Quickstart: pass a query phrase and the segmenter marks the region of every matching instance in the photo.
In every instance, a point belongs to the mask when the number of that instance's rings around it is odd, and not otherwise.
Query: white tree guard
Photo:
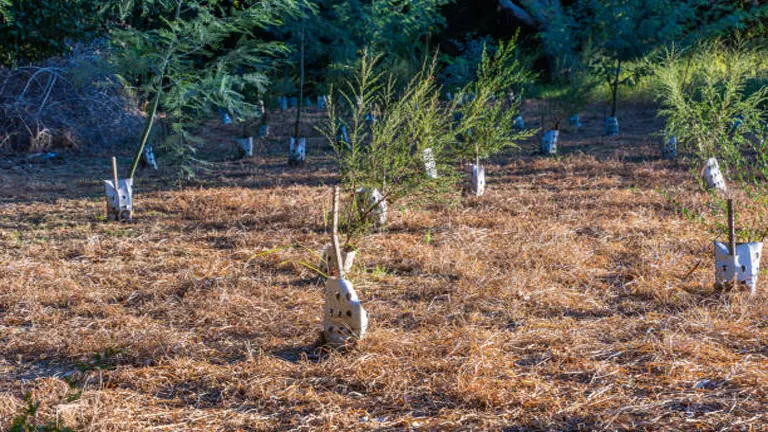
[[[231,117],[228,113],[224,112],[222,112],[222,124],[224,125],[228,125],[232,123],[232,121]]]
[[[542,139],[541,148],[541,152],[546,155],[555,155],[557,152],[557,143],[559,136],[559,130],[548,130],[544,135]]]
[[[323,333],[326,344],[332,347],[339,348],[365,337],[368,325],[367,313],[361,304],[353,285],[349,281],[342,279],[329,278],[326,282],[325,289],[325,300],[323,326]]]
[[[259,99],[257,103],[257,112],[259,117],[261,117],[265,115],[266,111],[264,101],[261,99]]]
[[[676,136],[672,135],[672,136],[665,137],[662,141],[662,157],[667,160],[676,158],[678,154],[678,141]]]
[[[278,104],[281,111],[286,111],[288,108],[288,101],[287,97],[282,97],[278,98]]]
[[[427,148],[422,151],[422,159],[424,163],[426,172],[429,177],[433,179],[437,179],[438,175],[436,163],[433,150],[432,148]]]
[[[716,189],[722,191],[723,193],[727,192],[727,189],[725,181],[716,158],[709,158],[706,162],[703,172],[703,178],[705,182],[710,189]]]
[[[238,146],[239,154],[243,157],[249,158],[253,156],[253,137],[247,137],[245,138],[239,138],[236,140]]]
[[[349,137],[347,129],[345,125],[340,125],[337,131],[337,143],[341,143],[348,144],[350,143]]]
[[[720,242],[714,242],[715,250],[715,272],[717,285],[721,286],[731,282],[735,277],[737,282],[745,285],[750,288],[751,292],[755,293],[759,273],[763,242],[757,242],[744,243],[736,245],[736,257],[730,256],[728,245]]]
[[[306,138],[299,138],[298,143],[297,143],[295,138],[291,136],[290,140],[289,151],[289,165],[299,165],[304,163],[306,159]]]
[[[582,124],[580,120],[580,116],[579,114],[575,114],[569,117],[569,125],[574,127],[579,130],[582,126]]]
[[[320,270],[326,274],[330,274],[332,269],[337,269],[337,259],[331,244],[323,250],[321,257]],[[343,267],[345,274],[351,272],[356,254],[355,250],[347,252],[342,252]]]
[[[457,106],[463,106],[466,101],[466,94],[463,92],[459,92],[456,96],[456,102]]]
[[[152,145],[146,145],[142,153],[142,166],[154,169],[154,170],[158,170],[158,166]]]
[[[478,197],[484,195],[486,186],[485,169],[482,165],[470,164],[468,167],[469,181],[469,191],[474,195]]]
[[[608,117],[605,119],[604,130],[605,135],[610,136],[614,136],[619,134],[619,120],[615,117]]]
[[[454,98],[453,94],[452,92],[448,92],[447,91],[446,96],[447,101],[452,102]]]
[[[359,198],[358,207],[361,212],[369,211],[367,210],[372,208],[370,215],[375,226],[380,227],[386,225],[388,212],[388,204],[378,189],[373,189],[369,194],[365,188],[361,188],[356,191],[357,200]]]
[[[327,97],[325,96],[318,96],[317,99],[317,108],[321,110],[325,109],[327,101]]]
[[[288,106],[292,108],[297,107],[298,105],[298,97],[290,97],[288,100]]]
[[[132,221],[133,214],[132,193],[132,179],[123,179],[118,181],[118,190],[115,189],[113,180],[104,180],[106,196],[106,200],[107,218],[116,221]]]
[[[522,115],[518,115],[518,116],[514,118],[513,122],[513,126],[512,124],[514,130],[524,130],[525,128],[525,123]]]
[[[260,125],[258,131],[258,138],[265,138],[269,136],[269,132],[270,130],[269,125]]]

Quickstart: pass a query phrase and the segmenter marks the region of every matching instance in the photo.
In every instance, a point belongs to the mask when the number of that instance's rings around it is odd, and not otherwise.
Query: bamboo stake
[[[735,257],[736,252],[735,229],[735,219],[734,214],[733,199],[728,198],[727,203],[728,221],[729,239],[729,252],[731,256]]]
[[[333,233],[332,238],[334,251],[336,258],[338,274],[339,274],[339,279],[344,279],[344,271],[342,259],[342,255],[338,236],[339,214],[339,186],[334,186],[333,207]]]
[[[113,175],[114,187],[117,195],[118,193],[119,195],[119,187],[118,182],[119,180],[117,166],[116,157],[112,156],[112,165]]]
[[[735,226],[735,217],[734,212],[733,199],[729,198],[727,201],[728,223],[729,237],[729,253],[731,257],[733,263],[734,269],[733,275],[732,286],[735,287],[737,279],[736,264],[736,249]]]
[[[155,119],[158,110],[160,98],[162,91],[158,89],[146,122],[145,127],[138,150],[133,160],[129,173],[128,178],[133,179],[134,176],[142,157],[144,149],[150,137],[151,132]],[[160,81],[162,81],[162,76],[161,74]],[[164,71],[165,65],[163,69]]]

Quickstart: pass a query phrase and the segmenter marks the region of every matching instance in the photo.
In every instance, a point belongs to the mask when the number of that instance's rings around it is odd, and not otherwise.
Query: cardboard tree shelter
[[[133,215],[132,192],[132,179],[118,179],[116,158],[112,157],[113,179],[104,181],[106,196],[106,215],[109,220],[121,222],[125,221],[128,222],[132,221]]]
[[[734,287],[740,284],[749,288],[752,294],[756,294],[757,281],[760,270],[763,242],[736,243],[735,226],[735,219],[732,199],[728,199],[728,219],[729,241],[727,245],[721,242],[715,241],[714,245],[716,286],[721,287],[729,286]]]
[[[288,161],[289,165],[301,165],[305,162],[306,158],[306,138],[299,138],[297,143],[296,137],[291,137],[289,147],[289,157]]]
[[[554,129],[546,132],[544,134],[541,145],[541,150],[542,154],[547,155],[557,155],[557,143],[559,136],[559,130]]]
[[[569,121],[569,125],[575,127],[578,131],[582,126],[582,125],[579,114],[575,114],[571,116],[570,116],[568,120]]]
[[[141,166],[145,168],[150,168],[158,171],[158,166],[152,145],[146,145],[142,153]]]
[[[478,197],[484,195],[486,187],[485,170],[484,166],[477,164],[469,164],[467,168],[468,173],[469,177],[469,183],[467,190],[473,195]]]
[[[338,186],[334,190],[333,231],[333,252],[337,266],[332,270],[334,274],[325,281],[325,301],[323,317],[323,339],[326,345],[335,348],[340,348],[348,345],[364,337],[368,326],[368,319],[366,311],[362,306],[352,283],[345,279],[345,271],[342,264],[341,250],[338,237],[339,193]]]
[[[708,188],[718,190],[726,194],[727,189],[724,177],[720,169],[716,158],[711,158],[706,161],[705,166],[702,172],[702,177]]]
[[[248,158],[253,157],[254,144],[253,143],[253,136],[238,138],[236,140],[240,156],[244,158]]]
[[[671,136],[667,136],[662,139],[662,155],[663,159],[670,160],[676,158],[678,154],[678,141],[676,136],[672,135]]]
[[[425,148],[422,152],[422,159],[424,163],[426,172],[429,178],[436,179],[438,178],[438,175],[436,163],[433,150],[432,148]]]

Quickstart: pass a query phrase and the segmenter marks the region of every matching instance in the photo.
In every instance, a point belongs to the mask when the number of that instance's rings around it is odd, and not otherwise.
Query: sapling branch
[[[128,178],[133,179],[136,170],[140,162],[145,146],[149,139],[154,122],[154,119],[158,108],[162,90],[158,89],[146,122],[140,145],[134,157],[129,173]]]
[[[333,229],[332,240],[334,252],[336,259],[339,280],[344,278],[344,273],[341,249],[338,236],[339,214],[339,187],[335,185],[333,195]],[[329,269],[329,271],[333,271],[333,269]]]

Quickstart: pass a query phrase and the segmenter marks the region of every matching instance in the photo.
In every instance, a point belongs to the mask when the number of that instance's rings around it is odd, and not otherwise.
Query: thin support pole
[[[729,252],[734,268],[732,286],[736,286],[737,279],[736,262],[737,261],[736,254],[735,219],[733,201],[730,197],[727,201],[728,219],[729,241]]]
[[[118,193],[119,188],[118,181],[119,181],[117,165],[116,157],[114,155],[112,158],[112,164],[113,178],[115,191]]]
[[[159,88],[155,97],[153,104],[146,122],[140,145],[132,163],[129,173],[128,178],[133,179],[134,175],[142,157],[145,146],[149,139],[154,122],[155,116],[157,112],[162,90]]]

